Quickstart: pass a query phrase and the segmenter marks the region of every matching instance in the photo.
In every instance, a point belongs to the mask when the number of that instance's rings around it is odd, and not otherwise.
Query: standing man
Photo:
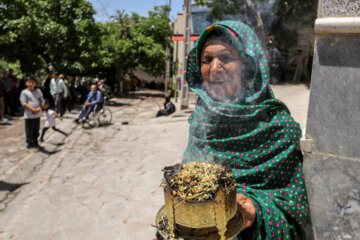
[[[54,100],[55,106],[55,112],[61,116],[62,116],[63,112],[62,107],[62,101],[65,96],[66,99],[67,93],[68,95],[67,89],[63,80],[63,74],[61,74],[58,76],[56,72],[54,72],[50,83],[50,92]]]
[[[47,78],[45,80],[42,91],[44,99],[48,99],[50,102],[50,108],[53,109],[54,109],[54,100],[51,93],[50,92],[50,85],[53,73],[49,73]]]
[[[35,78],[31,77],[27,77],[25,83],[27,88],[22,91],[20,97],[20,101],[25,110],[24,111],[25,124],[25,128],[27,147],[28,152],[34,152],[38,151],[39,146],[38,141],[40,127],[41,107],[45,103],[40,89],[35,88],[36,84]]]
[[[302,55],[303,51],[300,49],[298,49],[295,58],[296,64],[296,68],[295,73],[293,78],[293,82],[295,83],[299,83],[301,80],[302,75],[303,71],[303,53]]]
[[[10,101],[11,99],[10,105],[12,114],[15,115],[18,113],[18,109],[19,103],[17,95],[17,90],[19,83],[18,79],[17,78],[14,74],[14,71],[11,67],[9,70],[9,77],[12,81],[12,88],[10,92],[11,97]]]
[[[275,45],[272,38],[271,37],[267,43],[268,57],[268,61],[270,73],[270,79],[271,83],[278,83],[282,81],[282,69],[283,59],[280,52],[276,46]]]
[[[36,74],[35,81],[36,79],[36,88],[40,88],[42,91],[43,85],[43,80],[42,76],[43,74],[41,70],[38,70]]]

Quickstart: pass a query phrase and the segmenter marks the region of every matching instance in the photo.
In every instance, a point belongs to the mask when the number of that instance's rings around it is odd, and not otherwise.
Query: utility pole
[[[170,62],[169,58],[170,54],[169,41],[169,37],[170,36],[166,35],[166,52],[165,69],[165,95],[169,94],[168,93],[168,85],[170,77]],[[167,18],[168,24],[170,24],[169,15],[169,14],[171,10],[171,0],[169,2],[169,8],[167,14]]]
[[[189,102],[188,95],[189,87],[187,83],[185,78],[186,74],[186,67],[188,55],[190,50],[190,46],[191,20],[191,0],[184,0],[184,52],[184,58],[182,66],[181,88],[181,95],[180,93],[181,98],[180,101],[181,105],[181,109],[184,109],[188,107],[188,100]]]

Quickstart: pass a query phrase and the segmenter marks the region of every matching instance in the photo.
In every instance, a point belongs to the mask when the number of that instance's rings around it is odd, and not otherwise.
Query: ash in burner
[[[164,173],[164,179],[168,182],[177,174],[179,173],[182,168],[182,165],[181,164],[177,164],[172,166],[167,166],[162,169],[162,170]]]
[[[236,187],[235,177],[230,169],[215,164],[200,162],[189,162],[183,165],[177,164],[163,169],[164,173],[164,182],[163,186],[166,191],[166,186],[170,187],[170,191],[173,196],[181,198],[187,201],[196,202],[205,202],[203,201],[214,199],[219,187],[223,188],[226,194]]]

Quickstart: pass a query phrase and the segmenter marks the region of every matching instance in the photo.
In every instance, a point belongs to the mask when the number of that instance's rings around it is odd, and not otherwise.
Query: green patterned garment
[[[232,21],[223,21],[208,27],[202,33],[188,57],[186,73],[186,78],[191,90],[199,96],[195,109],[189,119],[190,131],[188,146],[184,154],[184,162],[191,161],[200,161],[213,162],[230,166],[235,175],[237,183],[237,192],[243,194],[252,199],[257,210],[256,219],[254,225],[239,234],[238,239],[305,239],[304,227],[305,219],[309,212],[302,165],[302,155],[295,147],[301,135],[301,130],[298,123],[292,118],[286,105],[275,98],[269,83],[269,72],[266,58],[259,41],[253,30],[243,23]],[[216,28],[224,32],[224,36],[231,39],[239,53],[245,60],[245,66],[246,72],[243,77],[244,85],[237,99],[227,100],[214,100],[204,88],[200,71],[200,55],[208,34]]]

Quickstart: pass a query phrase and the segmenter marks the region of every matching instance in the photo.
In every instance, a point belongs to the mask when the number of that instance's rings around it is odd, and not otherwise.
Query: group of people
[[[7,123],[8,121],[9,116],[13,116],[20,115],[20,112],[18,106],[19,106],[19,102],[18,97],[20,92],[23,88],[23,86],[19,85],[19,83],[18,79],[14,75],[14,71],[13,69],[9,69],[9,71],[5,70],[4,71],[0,73],[0,119],[3,123]]]
[[[49,100],[50,106],[54,109],[56,113],[63,117],[66,111],[71,112],[75,104],[82,104],[86,99],[90,90],[91,84],[96,83],[103,93],[105,95],[112,95],[111,88],[107,83],[106,79],[90,78],[81,78],[64,77],[64,74],[59,74],[56,72],[51,72],[48,76],[44,76],[42,71],[37,71],[35,78],[35,88],[41,90],[44,98]],[[0,123],[7,124],[8,120],[14,117],[22,115],[24,111],[19,100],[21,91],[26,88],[26,77],[18,79],[14,74],[14,69],[10,69],[0,72]]]
[[[58,118],[62,121],[62,115],[61,102],[62,98],[67,97],[67,92],[64,87],[64,84],[61,78],[55,79],[56,78],[51,79],[50,92],[52,95],[55,105],[55,110],[51,109],[51,104],[49,99],[44,99],[42,91],[38,88],[36,88],[36,79],[32,77],[27,77],[25,81],[26,89],[22,90],[20,97],[21,104],[24,108],[25,129],[27,146],[28,152],[35,152],[42,148],[38,143],[44,141],[44,136],[47,130],[50,128],[66,136],[69,134],[55,127],[55,119]],[[94,82],[91,86],[91,90],[85,102],[78,118],[76,122],[81,122],[86,120],[89,114],[93,111],[96,106],[100,106],[103,102],[102,94],[100,90],[97,89],[97,84]],[[44,111],[46,115],[46,120],[39,139],[40,123],[41,111]]]
[[[102,91],[104,95],[109,94],[111,90],[106,83],[106,79],[99,80],[98,78],[92,79],[91,78],[85,79],[86,78],[78,79],[80,78],[75,79],[71,77],[65,79],[63,74],[59,74],[56,72],[52,72],[48,78],[47,77],[41,88],[44,95],[44,97],[50,100],[50,106],[54,108],[55,112],[61,116],[63,116],[67,110],[70,113],[73,108],[74,104],[82,104],[87,98],[92,85],[94,84]]]
[[[0,80],[0,118],[3,123],[7,123],[9,118],[13,116],[19,116],[23,110],[25,122],[25,128],[27,148],[29,152],[37,151],[42,148],[38,143],[44,141],[45,132],[50,128],[66,136],[69,134],[55,127],[55,119],[59,117],[60,121],[66,110],[71,111],[75,98],[77,104],[80,100],[84,104],[77,122],[84,122],[95,106],[100,105],[103,101],[102,94],[98,87],[99,84],[101,88],[105,85],[105,81],[94,82],[90,84],[90,91],[81,89],[85,87],[86,81],[82,81],[79,85],[78,89],[83,91],[73,92],[74,88],[73,84],[68,80],[64,79],[64,75],[53,72],[45,79],[41,78],[41,72],[38,73],[36,77],[25,77],[19,81],[13,74],[12,68],[8,71],[3,71]],[[46,116],[46,120],[39,139],[40,125],[40,118],[43,111]]]

